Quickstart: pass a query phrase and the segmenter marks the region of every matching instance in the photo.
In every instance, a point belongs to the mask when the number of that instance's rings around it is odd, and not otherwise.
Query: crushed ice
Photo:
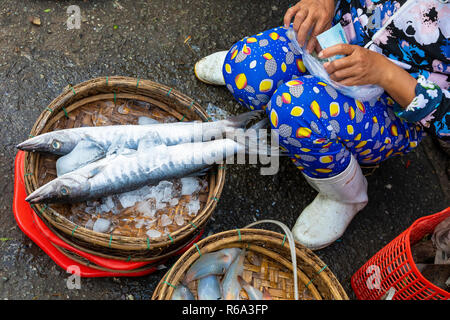
[[[155,185],[147,185],[141,188],[131,191],[105,197],[97,201],[87,201],[84,211],[93,217],[84,226],[98,232],[109,232],[113,223],[104,216],[107,213],[119,214],[122,210],[132,207],[137,214],[134,224],[135,228],[139,229],[143,227],[147,229],[146,234],[151,238],[157,238],[164,234],[170,233],[167,228],[171,225],[182,226],[186,223],[184,216],[177,212],[173,215],[169,216],[167,210],[157,214],[158,210],[173,207],[180,203],[180,198],[184,196],[189,196],[189,200],[183,204],[187,214],[192,217],[197,215],[200,209],[200,202],[198,198],[198,192],[208,183],[195,177],[187,177],[171,181],[162,181]],[[157,220],[160,227],[164,228],[164,232],[153,229]],[[96,218],[99,214],[103,218]],[[127,219],[123,221],[131,221]]]

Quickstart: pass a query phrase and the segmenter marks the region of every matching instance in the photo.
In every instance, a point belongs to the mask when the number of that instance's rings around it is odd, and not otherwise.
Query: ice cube
[[[88,214],[92,214],[96,213],[96,207],[88,207],[90,206],[86,207],[84,211]]]
[[[109,212],[114,206],[115,208],[115,204],[113,199],[112,196],[107,196],[109,197],[103,198],[103,202],[105,206],[109,209]]]
[[[174,216],[174,219],[177,225],[180,226],[184,225],[184,217],[181,215],[178,214]]]
[[[135,222],[135,227],[138,229],[142,227],[145,223],[145,220],[143,219],[136,219]]]
[[[156,124],[161,123],[155,119],[143,116],[142,116],[138,118],[138,124],[141,125],[142,125]]]
[[[141,188],[137,190],[138,191],[141,197],[145,200],[151,197],[152,193],[152,188],[149,186],[145,186]]]
[[[197,199],[192,199],[187,205],[186,207],[190,216],[194,215],[195,216],[198,212],[200,208],[200,201]]]
[[[111,223],[109,220],[101,218],[98,218],[95,222],[93,226],[93,231],[100,232],[107,232],[109,229],[111,225]]]
[[[166,203],[161,202],[157,202],[156,205],[156,210],[160,210],[166,207]]]
[[[160,232],[156,230],[152,229],[146,232],[146,234],[147,234],[149,238],[157,238],[161,236],[161,232]]]
[[[170,200],[169,203],[170,206],[174,206],[178,204],[179,200],[178,198],[174,198]]]
[[[181,194],[184,195],[191,195],[196,192],[200,190],[200,187],[198,179],[193,177],[185,177],[180,179],[182,184],[182,189]]]
[[[94,224],[94,221],[91,219],[90,219],[86,222],[85,227],[85,228],[90,229],[92,229]]]
[[[173,183],[172,183],[168,181],[162,181],[157,185],[152,187],[150,193],[151,197],[155,199],[158,207],[158,203],[164,202],[168,202],[170,201],[172,197],[173,187]],[[163,207],[165,206],[164,204]]]
[[[96,213],[104,213],[113,211],[114,207],[115,209],[115,204],[113,200],[112,196],[108,196],[101,199],[101,205],[99,202],[96,206]]]
[[[138,191],[134,190],[132,191],[123,193],[118,195],[119,200],[123,208],[127,208],[132,206],[136,204],[134,203],[141,201],[141,197]]]
[[[161,226],[163,226],[164,227],[169,225],[172,224],[172,219],[170,219],[168,215],[164,214],[161,217]]]
[[[104,204],[101,205],[97,207],[96,208],[96,213],[105,213],[110,211],[108,207]]]
[[[150,203],[146,201],[141,201],[143,202],[139,202],[136,207],[136,210],[144,215],[144,216],[153,218],[156,212],[155,208],[154,207],[150,205]]]
[[[172,191],[173,183],[168,181],[161,181],[158,185],[158,187],[161,193],[161,196],[160,201],[163,202],[169,202],[172,198]]]
[[[111,210],[112,213],[115,214],[115,215],[119,213],[121,211],[116,207],[118,206],[114,206]]]

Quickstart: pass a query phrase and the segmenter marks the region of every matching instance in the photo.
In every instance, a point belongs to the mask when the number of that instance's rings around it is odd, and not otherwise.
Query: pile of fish
[[[227,156],[246,151],[246,146],[224,136],[245,127],[249,122],[262,116],[263,111],[252,111],[220,121],[207,122],[154,123],[138,125],[124,125],[74,128],[49,132],[29,139],[17,146],[20,150],[49,153],[62,156],[57,161],[58,177],[32,192],[25,200],[31,203],[70,203],[90,200],[138,189],[146,185],[157,185],[160,181],[182,177],[203,175],[215,163],[219,163],[225,160]],[[255,130],[267,126],[267,118],[250,127]]]
[[[246,254],[245,249],[233,248],[228,248],[201,255],[201,257],[190,267],[181,283],[177,285],[172,295],[172,300],[195,300],[195,296],[188,287],[193,281],[197,280],[197,292],[198,300],[242,300],[242,288],[245,293],[244,298],[251,300],[271,300],[272,298],[265,287],[262,292],[252,286],[243,279],[244,261]]]

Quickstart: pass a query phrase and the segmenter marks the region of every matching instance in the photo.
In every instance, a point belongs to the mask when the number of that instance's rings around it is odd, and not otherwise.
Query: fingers
[[[297,39],[300,45],[300,46],[304,46],[304,44],[309,34],[309,32],[313,26],[315,22],[316,18],[311,14],[309,14],[303,22],[299,28],[297,34]]]
[[[286,12],[283,21],[284,21],[284,25],[287,29],[289,27],[290,23],[295,15],[299,9],[300,5],[300,2],[294,6],[290,7]]]
[[[330,78],[333,80],[338,82],[350,78],[359,76],[359,75],[358,71],[354,68],[350,68],[341,69],[334,72],[335,73],[330,74]]]
[[[357,46],[346,44],[338,44],[333,46],[332,46],[323,50],[318,54],[319,58],[328,58],[337,55],[351,55]]]
[[[328,22],[325,16],[321,15],[317,20],[317,22],[311,34],[314,37],[325,31],[331,27],[331,24],[327,29],[326,27],[328,23]]]
[[[297,12],[294,19],[293,25],[293,29],[298,33],[300,27],[308,15],[308,9],[302,9],[298,11]]]
[[[307,50],[308,53],[314,52],[312,51],[315,50],[317,52],[321,51],[320,50],[320,46],[316,38],[317,37],[313,37],[309,39],[306,50]],[[318,47],[319,49],[317,49]]]
[[[318,54],[319,54],[320,51],[322,51],[322,49],[318,41],[316,41],[316,45],[314,49],[315,53]]]
[[[361,82],[363,81],[358,77],[354,76],[356,77],[350,77],[340,81],[337,81],[341,84],[345,86],[349,86],[360,85],[365,84],[365,82]]]
[[[354,63],[352,57],[345,57],[343,58],[324,63],[324,65],[323,65],[325,69],[330,75],[334,73],[339,70],[351,67]]]

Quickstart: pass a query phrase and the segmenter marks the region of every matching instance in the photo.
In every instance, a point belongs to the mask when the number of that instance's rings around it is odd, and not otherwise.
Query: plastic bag
[[[375,85],[347,86],[342,85],[332,80],[329,76],[319,59],[310,54],[305,50],[306,44],[302,49],[297,41],[297,37],[294,30],[290,27],[287,34],[293,45],[302,55],[304,65],[311,75],[317,76],[320,79],[333,87],[340,92],[345,95],[361,101],[367,101],[372,104],[379,98],[384,91],[382,87]]]
[[[450,218],[447,218],[435,227],[434,232],[432,236],[432,240],[437,249],[435,261],[435,264],[450,264]]]

